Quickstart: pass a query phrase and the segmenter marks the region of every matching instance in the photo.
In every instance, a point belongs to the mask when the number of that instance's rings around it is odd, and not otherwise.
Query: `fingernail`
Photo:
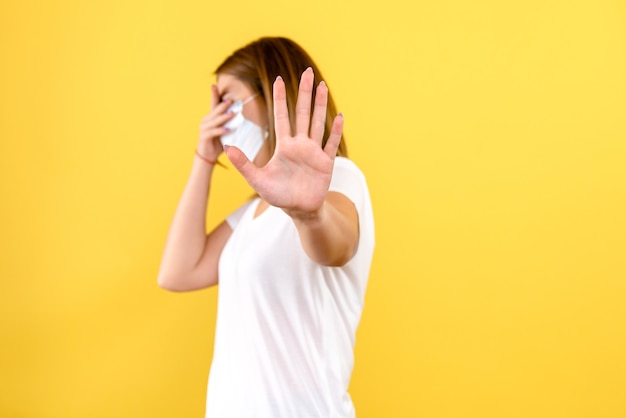
[[[279,74],[276,78],[276,81],[281,80],[282,80],[282,78]]]
[[[313,71],[312,67],[308,66],[310,67],[307,67],[305,71],[311,71],[312,72]]]
[[[322,80],[319,84],[319,86],[325,86],[326,85],[324,81]]]
[[[339,114],[338,115],[342,117],[344,117],[343,112],[339,112]]]
[[[227,145],[223,145],[223,148],[226,153],[227,149],[231,146]]]

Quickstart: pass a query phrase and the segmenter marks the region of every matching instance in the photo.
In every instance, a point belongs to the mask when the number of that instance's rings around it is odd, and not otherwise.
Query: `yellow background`
[[[341,1],[71,1],[4,1],[0,10],[0,131],[1,147],[0,416],[14,418],[201,417],[212,350],[217,289],[184,294],[167,293],[156,286],[156,276],[167,229],[191,166],[200,118],[209,110],[212,71],[229,52],[262,35],[287,35],[303,45],[318,62],[345,118],[350,154],[368,177],[377,223],[377,246],[358,341],[351,391],[359,417],[496,418],[615,418],[626,416],[626,3],[617,0],[561,1]],[[233,168],[217,173],[209,224],[213,226],[250,194]]]

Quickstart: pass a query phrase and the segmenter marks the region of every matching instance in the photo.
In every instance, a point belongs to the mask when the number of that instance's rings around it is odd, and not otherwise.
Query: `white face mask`
[[[222,145],[237,146],[251,162],[256,158],[267,136],[267,132],[264,133],[262,128],[244,117],[242,112],[243,106],[259,95],[257,93],[243,101],[236,101],[229,107],[228,111],[235,113],[234,117],[223,125],[231,131],[221,136],[221,141]]]

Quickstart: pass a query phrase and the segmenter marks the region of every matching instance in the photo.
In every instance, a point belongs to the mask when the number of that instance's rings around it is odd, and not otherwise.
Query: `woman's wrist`
[[[217,161],[217,157],[215,160],[211,159],[208,158],[201,154],[197,148],[196,148],[195,152],[195,156],[199,159],[205,163],[209,165],[218,165],[224,167],[226,166],[218,160]]]
[[[201,154],[200,153],[196,147],[195,154],[195,156],[206,163],[211,165],[215,165],[217,162],[217,160],[212,160],[205,157]]]
[[[320,208],[319,210],[308,212],[310,211],[289,210],[283,209],[287,215],[291,217],[294,222],[302,225],[313,226],[319,225],[322,221],[323,217],[322,213],[324,209]]]

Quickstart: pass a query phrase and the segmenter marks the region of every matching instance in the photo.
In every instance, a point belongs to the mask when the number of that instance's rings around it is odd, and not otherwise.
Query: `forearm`
[[[291,216],[298,231],[302,246],[311,259],[320,264],[328,266],[341,266],[347,263],[352,257],[356,249],[359,231],[358,226],[358,216],[353,204],[344,196],[334,193],[329,193],[322,206],[319,210],[313,213],[302,213],[286,212]]]
[[[176,210],[167,238],[159,272],[158,284],[164,287],[172,287],[173,281],[184,280],[198,264],[204,252],[206,243],[206,220],[207,205],[210,188],[210,182],[215,165],[208,164],[196,157],[193,163],[190,175]]]

